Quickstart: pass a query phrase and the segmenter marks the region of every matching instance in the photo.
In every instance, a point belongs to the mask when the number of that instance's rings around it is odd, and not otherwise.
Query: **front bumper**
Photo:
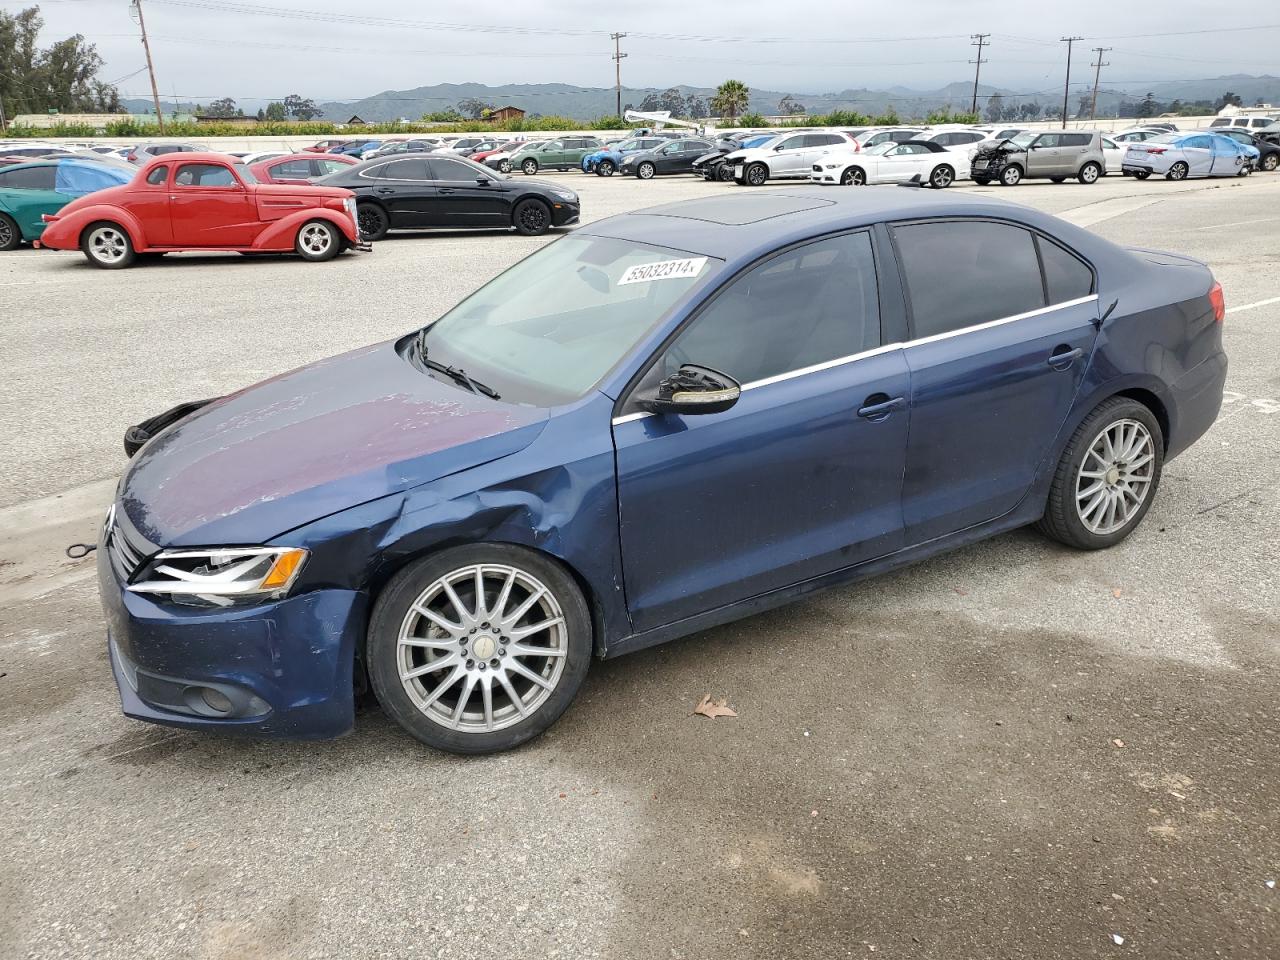
[[[579,220],[581,211],[580,203],[572,203],[559,200],[555,200],[552,206],[552,226],[559,227],[575,223]]]
[[[99,589],[107,622],[110,659],[126,716],[175,727],[249,733],[262,736],[296,739],[331,738],[350,731],[354,721],[354,665],[356,649],[367,623],[367,598],[359,592],[339,589],[318,590],[250,606],[221,608],[187,607],[126,591],[119,585],[105,548],[98,548]]]

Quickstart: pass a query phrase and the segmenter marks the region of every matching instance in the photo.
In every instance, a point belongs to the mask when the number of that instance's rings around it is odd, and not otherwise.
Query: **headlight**
[[[306,549],[287,547],[250,547],[195,550],[166,550],[157,554],[145,569],[139,581],[126,587],[131,592],[200,599],[224,606],[237,598],[283,594],[293,585],[308,555]]]
[[[568,191],[553,189],[550,193],[559,198],[571,202],[576,202],[578,198],[576,194],[570,191]]]
[[[356,201],[354,197],[349,197],[344,200],[344,208],[349,215],[351,216],[353,223],[358,223]]]
[[[831,163],[823,165],[825,169],[830,170],[836,169],[842,165],[839,163]]]

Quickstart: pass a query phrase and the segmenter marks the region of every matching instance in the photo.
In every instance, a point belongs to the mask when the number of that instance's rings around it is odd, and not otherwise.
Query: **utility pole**
[[[158,88],[143,15],[141,0],[131,0],[133,8],[136,10],[141,31],[142,43],[144,47],[153,95],[153,100],[156,112],[159,134],[164,135],[164,121],[158,93]]]
[[[628,56],[620,51],[620,40],[628,35],[624,33],[619,32],[610,34],[610,38],[615,42],[615,51],[612,57],[615,61],[616,116],[622,117],[621,89],[620,74],[620,60]]]
[[[981,66],[985,61],[982,56],[983,45],[988,45],[988,39],[991,33],[971,35],[972,45],[978,48],[976,60],[970,60],[969,62],[976,65],[975,70],[975,76],[971,106],[971,113],[977,114],[977,103],[979,80]]]
[[[1064,96],[1061,127],[1065,130],[1067,123],[1071,61],[1073,43],[1077,41],[1081,41],[1085,38],[1078,36],[1069,37],[1061,38],[1061,42],[1068,42],[1068,53],[1067,60],[1066,79],[1064,87]]]
[[[1103,66],[1109,65],[1109,62],[1103,62],[1102,58],[1104,53],[1109,51],[1113,48],[1107,48],[1100,47],[1092,49],[1098,54],[1097,62],[1091,65],[1095,68],[1095,80],[1093,90],[1091,109],[1091,122],[1096,118],[1096,111],[1099,88],[1100,71]]]

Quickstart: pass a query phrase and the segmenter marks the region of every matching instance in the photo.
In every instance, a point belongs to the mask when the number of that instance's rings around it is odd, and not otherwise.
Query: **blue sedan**
[[[98,569],[112,666],[127,715],[173,726],[295,737],[332,737],[352,728],[354,692],[369,685],[388,714],[427,745],[467,754],[506,749],[545,731],[572,702],[593,658],[624,655],[1028,524],[1074,549],[1105,549],[1132,534],[1153,503],[1165,464],[1202,436],[1218,416],[1225,376],[1222,290],[1204,264],[1173,254],[1122,248],[1046,214],[988,198],[898,189],[836,196],[770,193],[692,200],[599,221],[538,250],[421,330],[299,369],[212,402],[181,407],[131,431],[138,450],[102,529]]]
[[[1129,143],[1122,158],[1121,173],[1145,180],[1154,173],[1176,181],[1188,178],[1249,175],[1260,155],[1257,148],[1218,134],[1202,133],[1164,133],[1141,142]]]
[[[658,148],[668,141],[664,138],[648,137],[639,137],[623,141],[613,146],[588,154],[583,158],[581,166],[584,172],[594,172],[601,176],[612,176],[620,167],[623,159],[627,154]]]

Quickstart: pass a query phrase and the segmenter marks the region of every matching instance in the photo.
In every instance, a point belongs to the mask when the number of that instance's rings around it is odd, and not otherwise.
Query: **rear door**
[[[909,300],[910,336],[904,351],[911,374],[910,423],[903,492],[906,544],[919,543],[1003,516],[1015,508],[1029,490],[1072,406],[1093,348],[1098,313],[1092,268],[1065,248],[1016,224],[973,218],[948,218],[893,225],[891,229]]]
[[[427,222],[429,226],[472,227],[510,226],[511,221],[510,194],[503,189],[501,183],[467,163],[440,155],[433,155],[423,160],[429,165],[431,179],[436,191],[436,199],[427,205]],[[477,182],[483,177],[484,183]]]
[[[214,161],[178,162],[170,184],[169,206],[173,243],[178,246],[201,247],[235,247],[250,246],[262,227],[255,198],[239,180],[228,165]]]
[[[1208,177],[1214,170],[1214,138],[1207,135],[1199,135],[1187,138],[1183,141],[1180,148],[1184,159],[1189,168],[1189,175],[1193,177]]]

